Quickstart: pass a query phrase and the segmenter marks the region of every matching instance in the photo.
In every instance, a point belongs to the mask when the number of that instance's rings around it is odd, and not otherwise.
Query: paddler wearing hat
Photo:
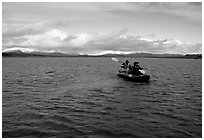
[[[144,69],[140,67],[139,62],[135,61],[137,62],[134,62],[132,67],[131,68],[131,74],[136,75],[141,75],[142,73],[141,74],[140,70]]]

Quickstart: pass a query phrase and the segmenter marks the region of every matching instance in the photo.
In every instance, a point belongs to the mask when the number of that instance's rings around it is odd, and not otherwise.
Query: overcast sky
[[[26,48],[37,50],[54,50],[69,53],[77,53],[100,54],[108,52],[123,53],[138,52],[161,53],[202,53],[202,3],[186,3],[182,2],[170,3],[165,2],[161,3],[137,3],[121,3],[117,2],[111,3],[47,3],[5,3],[4,1],[3,6],[2,22],[3,40],[2,38],[3,50],[15,46],[19,46]]]

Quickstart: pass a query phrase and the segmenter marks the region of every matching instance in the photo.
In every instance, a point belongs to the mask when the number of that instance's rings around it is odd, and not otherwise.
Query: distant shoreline
[[[26,57],[33,58],[38,58],[36,57],[42,58],[46,58],[53,57],[51,58],[56,57],[54,58],[59,57],[59,58],[64,57],[99,57],[97,58],[102,57],[122,57],[137,58],[168,58],[183,59],[202,59],[202,54],[201,56],[199,55],[200,56],[194,55],[187,55],[174,57],[168,56],[150,56],[152,57],[148,56],[132,56],[126,55],[128,56],[122,55],[117,55],[113,56],[115,55],[109,56],[104,55],[98,56],[82,55],[73,55],[59,56],[39,55],[3,55],[1,56],[5,58],[9,57],[13,57],[28,58]]]

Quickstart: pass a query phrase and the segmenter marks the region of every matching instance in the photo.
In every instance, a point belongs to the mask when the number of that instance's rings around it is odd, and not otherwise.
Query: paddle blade
[[[143,70],[138,70],[143,74],[145,74],[145,71]]]
[[[116,62],[119,62],[119,60],[113,57],[112,60]]]

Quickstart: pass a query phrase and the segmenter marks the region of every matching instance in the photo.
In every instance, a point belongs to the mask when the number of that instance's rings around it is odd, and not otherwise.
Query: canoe
[[[124,73],[118,72],[118,74],[117,72],[118,76],[126,79],[131,81],[140,82],[148,82],[150,78],[150,75],[143,74],[139,75],[135,75]]]

